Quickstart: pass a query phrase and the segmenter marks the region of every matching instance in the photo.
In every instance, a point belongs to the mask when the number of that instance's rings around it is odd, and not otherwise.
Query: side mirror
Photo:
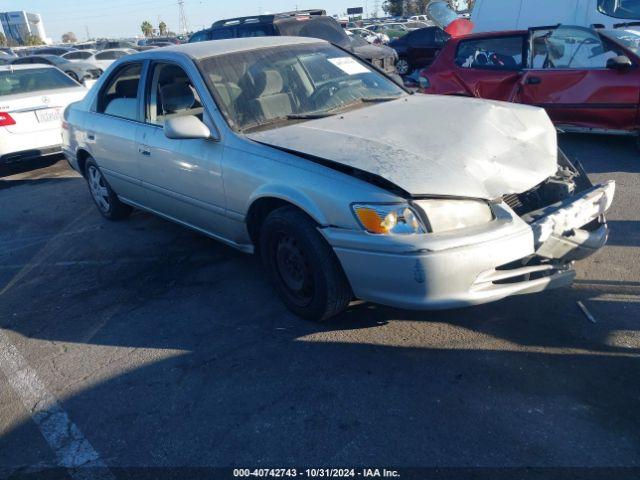
[[[164,132],[166,137],[172,139],[207,139],[211,138],[211,130],[197,117],[190,115],[171,118],[165,121],[164,126]]]
[[[623,70],[628,69],[632,67],[632,62],[628,57],[624,55],[620,55],[612,58],[607,59],[606,68],[610,69],[619,70]]]

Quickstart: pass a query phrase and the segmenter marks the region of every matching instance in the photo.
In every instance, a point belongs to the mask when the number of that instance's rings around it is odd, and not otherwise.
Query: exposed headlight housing
[[[425,199],[414,202],[423,212],[428,223],[427,227],[429,232],[438,233],[452,231],[486,224],[490,222],[495,218],[492,210],[488,203],[478,200],[459,200],[437,199]]]
[[[408,205],[404,204],[354,204],[352,207],[355,215],[362,227],[368,232],[373,234],[402,235],[421,234],[427,232],[417,213]]]

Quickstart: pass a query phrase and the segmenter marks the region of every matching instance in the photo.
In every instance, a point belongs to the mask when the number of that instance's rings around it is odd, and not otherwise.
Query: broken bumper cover
[[[405,238],[369,235],[363,232],[333,228],[320,229],[333,247],[349,280],[356,298],[364,300],[406,309],[444,309],[468,306],[499,300],[512,295],[540,292],[548,289],[569,286],[576,275],[570,265],[574,259],[586,257],[601,248],[606,241],[608,230],[604,222],[591,230],[579,229],[602,218],[612,201],[615,185],[611,182],[593,188],[549,209],[533,223],[527,223],[502,203],[496,207],[500,212],[497,219],[487,228],[455,235],[419,235]]]

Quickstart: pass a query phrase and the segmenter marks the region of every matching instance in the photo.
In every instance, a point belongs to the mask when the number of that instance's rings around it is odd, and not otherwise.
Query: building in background
[[[50,43],[46,36],[42,18],[40,14],[29,13],[24,11],[14,11],[12,12],[0,12],[0,21],[7,39],[18,44],[25,44],[29,36],[35,36],[45,43]]]

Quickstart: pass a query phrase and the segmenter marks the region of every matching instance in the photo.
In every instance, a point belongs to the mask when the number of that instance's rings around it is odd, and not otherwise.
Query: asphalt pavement
[[[411,312],[357,302],[326,326],[299,320],[285,309],[266,280],[258,260],[176,225],[137,210],[127,222],[104,221],[93,205],[85,182],[60,159],[0,169],[0,477],[78,476],[76,466],[108,466],[110,478],[124,478],[127,467],[177,472],[186,467],[238,466],[547,467],[640,467],[640,154],[633,141],[624,138],[566,135],[560,141],[570,158],[580,160],[594,181],[617,180],[617,196],[610,215],[611,239],[602,251],[578,265],[578,279],[573,287],[472,308],[437,312]],[[577,305],[580,300],[594,318],[591,322]]]

